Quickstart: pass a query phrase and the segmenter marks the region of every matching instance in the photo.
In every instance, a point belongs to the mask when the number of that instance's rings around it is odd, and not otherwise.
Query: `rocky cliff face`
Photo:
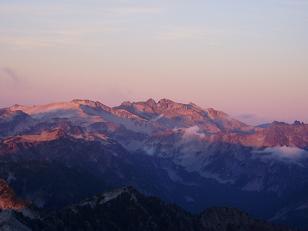
[[[2,179],[0,179],[0,210],[7,210],[5,209],[14,210],[21,210],[26,207],[26,203],[19,199],[18,200],[14,192],[6,182]]]
[[[28,204],[22,200],[16,197],[15,193],[12,188],[8,185],[6,181],[2,179],[0,179],[0,230],[17,231],[30,231],[31,229],[19,221],[18,217],[26,217],[30,215],[32,214],[28,208],[29,204]]]

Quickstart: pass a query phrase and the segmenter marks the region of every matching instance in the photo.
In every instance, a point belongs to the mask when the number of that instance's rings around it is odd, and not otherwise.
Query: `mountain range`
[[[7,196],[6,203],[0,210],[0,230],[27,231],[31,230],[36,231],[77,230],[128,231],[148,230],[185,231],[227,231],[231,230],[254,231],[293,231],[283,225],[273,225],[267,222],[254,219],[237,209],[229,208],[214,208],[208,209],[199,214],[195,215],[187,212],[173,204],[168,204],[155,197],[146,196],[131,187],[127,187],[99,194],[75,204],[66,207],[58,211],[46,213],[34,208],[28,207],[26,203],[16,198],[14,193],[7,184],[1,182],[0,186],[0,190],[6,190],[5,195]]]
[[[106,192],[112,189],[131,185],[143,194],[158,197],[169,203],[173,203],[194,214],[199,214],[207,208],[214,207],[223,207],[222,213],[228,213],[228,207],[234,207],[246,211],[254,217],[303,229],[308,227],[308,125],[296,120],[293,124],[276,121],[262,126],[251,126],[232,118],[227,114],[212,108],[204,109],[192,103],[184,104],[165,99],[157,101],[150,99],[144,102],[125,102],[116,107],[110,107],[98,102],[87,100],[74,100],[67,102],[28,106],[16,105],[6,108],[0,109],[0,176],[14,191],[17,197],[27,202],[8,203],[0,190],[0,209],[16,209],[27,204],[45,211],[60,211],[47,219],[59,219],[63,223],[63,213],[70,213],[69,206],[80,203],[86,198],[92,198],[99,193]],[[198,215],[188,215],[187,222],[194,227]],[[104,216],[109,216],[107,210]]]

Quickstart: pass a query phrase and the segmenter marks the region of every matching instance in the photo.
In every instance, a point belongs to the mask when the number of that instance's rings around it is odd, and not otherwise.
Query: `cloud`
[[[307,6],[308,4],[307,0],[285,0],[283,1],[277,1],[281,4],[283,4],[287,6],[298,6],[296,7],[301,6]]]
[[[0,15],[7,21],[16,21],[14,27],[4,23],[0,28],[0,47],[17,50],[24,49],[30,50],[34,49],[57,48],[100,48],[105,46],[101,39],[110,39],[128,30],[128,24],[137,17],[148,17],[153,18],[153,16],[161,12],[165,9],[157,5],[141,4],[133,4],[128,2],[123,4],[117,4],[112,1],[105,3],[102,1],[93,1],[92,4],[83,4],[79,2],[69,1],[65,2],[57,1],[48,3],[28,4],[24,2],[13,3],[0,3]]]
[[[141,14],[154,14],[161,13],[163,9],[160,7],[141,6],[128,6],[124,7],[117,7],[111,8],[106,10],[106,12],[110,13],[116,16],[121,16]]]
[[[165,30],[159,33],[156,37],[160,40],[186,40],[199,39],[203,39],[207,38],[207,33],[204,32],[204,30],[196,28],[184,27],[173,27],[171,28],[165,29]]]
[[[233,117],[245,123],[251,125],[255,125],[253,126],[269,123],[273,121],[273,119],[271,118],[266,118],[255,114],[251,114],[247,113],[249,114],[244,114],[236,115]]]
[[[82,47],[86,46],[95,48],[102,47],[103,44],[97,42],[97,36],[108,35],[120,33],[126,29],[124,27],[108,25],[98,24],[92,27],[88,27],[84,25],[78,27],[66,26],[62,25],[61,27],[57,28],[49,28],[39,29],[34,32],[18,32],[18,30],[13,30],[3,31],[7,35],[0,37],[0,44],[7,48],[10,48],[16,50],[22,50],[52,48],[57,48]]]
[[[200,128],[197,126],[193,126],[188,128],[183,129],[184,132],[183,137],[184,139],[188,139],[196,136],[202,138],[206,137],[205,136],[205,134],[200,132]]]
[[[0,76],[1,80],[10,80],[11,82],[16,83],[20,81],[20,77],[13,69],[6,67],[2,67],[4,68],[0,68]]]
[[[262,157],[275,159],[282,160],[300,160],[308,157],[308,151],[301,149],[297,147],[279,146],[275,147],[270,147],[263,149],[265,150],[260,150],[254,151],[254,153],[259,154],[269,154],[267,155],[263,155]]]
[[[79,3],[64,3],[66,2],[58,3],[44,3],[36,4],[18,3],[19,4],[10,3],[6,4],[1,2],[0,15],[10,15],[14,14],[18,15],[45,16],[59,16],[68,15],[75,16],[84,15],[88,15],[92,17],[96,15],[103,16],[127,16],[139,14],[154,14],[161,13],[165,9],[159,6],[143,5],[128,4],[122,5],[110,4],[106,4],[99,1],[95,4],[89,4],[87,5]]]

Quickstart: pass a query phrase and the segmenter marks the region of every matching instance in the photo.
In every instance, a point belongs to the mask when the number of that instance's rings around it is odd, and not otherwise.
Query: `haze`
[[[273,120],[292,121],[296,119],[308,122],[308,0],[237,0],[233,1],[225,0],[216,1],[152,0],[143,1],[133,0],[86,0],[49,0],[43,1],[25,0],[1,0],[0,5],[0,108],[15,104],[35,104],[83,98],[98,100],[111,106],[127,100],[134,101],[138,100],[167,98],[186,103],[193,102],[203,107],[212,107],[226,112],[250,123],[259,123]]]

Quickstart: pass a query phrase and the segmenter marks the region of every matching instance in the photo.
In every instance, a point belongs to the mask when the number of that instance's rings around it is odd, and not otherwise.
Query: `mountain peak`
[[[304,125],[305,123],[298,120],[295,120],[293,124],[294,125]]]
[[[209,230],[216,231],[239,230],[290,231],[290,229],[279,226],[275,226],[263,221],[255,220],[239,210],[230,208],[214,208],[198,215],[194,215],[175,205],[166,203],[158,198],[147,196],[130,187],[103,193],[100,197],[91,198],[76,205],[66,208],[59,212],[55,212],[42,219],[42,227],[49,227],[49,230],[76,230],[76,227],[86,227],[87,230],[96,230],[99,228],[106,230],[134,230],[138,231],[143,230],[179,230],[192,231]]]
[[[131,106],[132,103],[129,101],[125,101],[121,103],[120,106]]]
[[[150,98],[151,99],[148,99],[145,103],[150,106],[152,106],[152,107],[156,105],[156,101],[154,99]]]
[[[125,187],[117,189],[107,192],[100,194],[93,198],[90,198],[76,205],[81,207],[85,206],[89,206],[92,207],[96,205],[102,205],[111,201],[118,199],[119,197],[120,196],[124,194],[129,196],[132,200],[137,200],[137,198],[136,198],[139,194],[139,193],[136,189],[131,186],[126,186],[128,187]]]
[[[205,125],[206,129],[211,129],[211,131],[216,131],[220,129],[234,130],[239,129],[246,127],[247,126],[239,121],[235,120],[230,117],[225,113],[221,111],[216,110],[212,108],[204,109],[197,105],[193,103],[185,104],[176,102],[167,98],[163,98],[157,102],[151,98],[146,101],[136,102],[125,102],[120,105],[117,109],[123,109],[128,111],[143,118],[149,119],[153,122],[158,120],[163,117],[168,118],[169,122],[169,126],[173,127],[184,126],[193,126],[197,123]],[[217,129],[212,130],[215,126]],[[180,119],[182,124],[179,124]]]
[[[102,197],[111,199],[110,197],[111,195],[113,199],[124,193],[127,193],[131,195],[135,194],[139,194],[139,192],[132,186],[124,186],[126,187],[119,188],[109,192],[104,192],[106,193],[101,194]]]
[[[95,102],[87,99],[73,99],[71,102],[78,104],[90,104]]]
[[[225,113],[221,111],[216,110],[213,108],[209,108],[205,110],[207,111],[207,112],[210,117],[214,119],[215,118],[221,118],[229,116]]]
[[[76,104],[80,106],[81,105],[83,105],[91,107],[99,107],[108,108],[107,106],[98,101],[94,101],[86,99],[74,99],[70,102]]]
[[[160,99],[158,102],[158,104],[164,105],[165,104],[175,104],[177,103],[169,99],[163,98],[164,99]]]
[[[288,125],[288,123],[279,121],[273,121],[271,125],[275,126],[275,125],[279,126],[279,125],[283,126],[284,125]]]

